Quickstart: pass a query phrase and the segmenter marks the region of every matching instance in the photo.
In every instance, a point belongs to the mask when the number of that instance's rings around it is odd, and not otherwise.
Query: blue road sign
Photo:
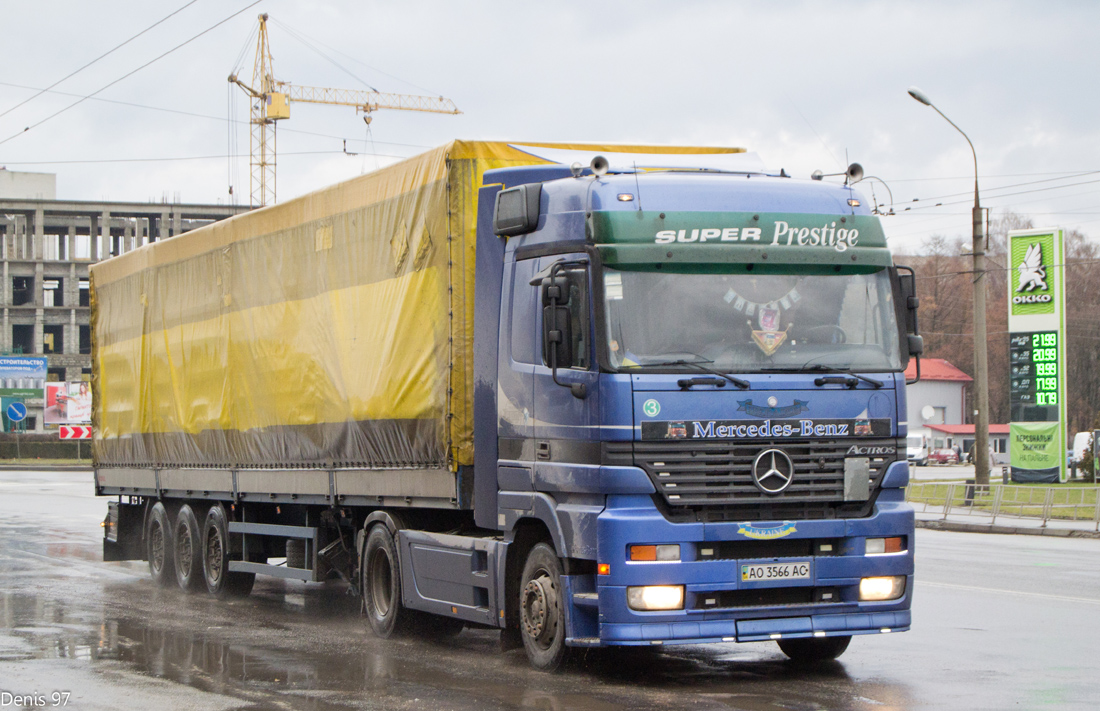
[[[8,407],[6,411],[7,417],[13,422],[20,422],[26,418],[27,414],[27,408],[22,402],[12,402]]]

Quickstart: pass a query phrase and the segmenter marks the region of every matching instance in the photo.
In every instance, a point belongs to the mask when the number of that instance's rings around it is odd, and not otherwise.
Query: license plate
[[[741,582],[774,581],[803,580],[812,578],[812,569],[810,561],[797,561],[795,562],[752,564],[745,564],[741,566]]]

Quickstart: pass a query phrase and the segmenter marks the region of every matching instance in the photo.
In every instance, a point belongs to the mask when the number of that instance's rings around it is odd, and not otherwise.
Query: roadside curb
[[[92,465],[52,465],[30,464],[18,464],[0,463],[0,470],[11,471],[83,471],[92,472]]]
[[[970,523],[936,520],[924,520],[916,519],[915,524],[916,528],[961,532],[1058,537],[1069,538],[1077,538],[1100,539],[1100,532],[1075,529],[1053,528],[1034,528]]]

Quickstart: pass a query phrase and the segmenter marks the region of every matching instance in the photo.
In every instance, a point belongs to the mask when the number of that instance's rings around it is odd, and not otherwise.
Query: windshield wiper
[[[857,373],[853,373],[847,368],[841,368],[820,364],[816,364],[811,366],[803,366],[799,371],[820,371],[838,373],[842,374],[844,378],[838,378],[820,377],[815,379],[815,385],[820,386],[831,383],[835,383],[849,385],[849,387],[855,387],[856,379],[861,380],[870,384],[877,388],[883,387],[884,383],[878,380],[861,375]]]
[[[694,367],[702,371],[718,376],[727,380],[742,389],[748,389],[752,386],[749,382],[703,365],[701,363],[713,363],[713,360],[703,359],[699,361],[689,361],[682,359],[671,361],[640,364],[637,367],[649,368],[647,367],[686,366]]]

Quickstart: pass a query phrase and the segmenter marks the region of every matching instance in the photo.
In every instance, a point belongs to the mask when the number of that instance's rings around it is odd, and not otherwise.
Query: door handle
[[[550,441],[538,441],[536,445],[536,458],[539,460],[550,460],[551,456]]]

